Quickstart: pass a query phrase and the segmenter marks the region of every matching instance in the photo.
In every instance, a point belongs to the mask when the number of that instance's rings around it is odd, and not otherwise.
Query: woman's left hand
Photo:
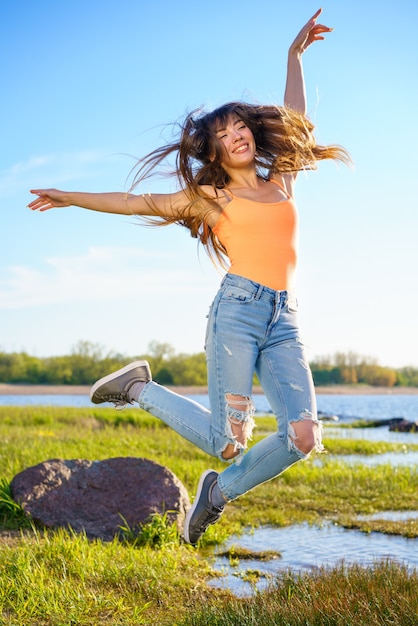
[[[331,32],[333,29],[321,24],[317,24],[316,21],[319,16],[322,12],[322,9],[319,9],[305,25],[300,31],[291,45],[289,51],[301,54],[314,42],[317,41],[324,40],[322,33]]]

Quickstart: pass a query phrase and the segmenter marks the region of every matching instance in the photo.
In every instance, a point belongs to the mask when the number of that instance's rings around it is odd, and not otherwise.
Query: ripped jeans
[[[256,486],[277,476],[291,465],[308,456],[297,447],[298,439],[292,424],[309,419],[315,432],[314,448],[321,451],[321,429],[317,417],[313,381],[297,326],[297,301],[286,291],[275,291],[240,276],[226,274],[209,311],[205,348],[207,361],[210,410],[153,382],[147,384],[138,399],[140,407],[161,419],[181,435],[209,454],[229,463],[228,467],[218,475],[218,484],[226,500],[233,500]],[[247,451],[234,434],[238,422],[243,421],[243,431],[249,439],[254,425],[254,408],[251,398],[254,371],[257,376],[277,421],[277,431],[258,442]],[[232,463],[221,456],[228,446],[236,449],[237,455]]]

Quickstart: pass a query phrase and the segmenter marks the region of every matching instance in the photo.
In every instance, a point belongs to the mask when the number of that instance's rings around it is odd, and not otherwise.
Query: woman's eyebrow
[[[239,118],[233,122],[234,127],[237,124],[242,123],[242,120]],[[217,128],[216,132],[226,131],[226,127],[219,127],[221,128]]]

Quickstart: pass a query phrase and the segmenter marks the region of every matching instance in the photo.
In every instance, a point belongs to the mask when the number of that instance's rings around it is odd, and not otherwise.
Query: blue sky
[[[177,352],[202,352],[207,310],[221,277],[185,230],[178,227],[151,229],[137,225],[132,218],[99,214],[72,207],[38,214],[28,210],[29,189],[53,186],[67,190],[124,191],[133,160],[161,144],[170,135],[167,126],[201,104],[210,109],[232,99],[282,103],[288,46],[300,28],[321,4],[309,1],[211,2],[74,0],[70,3],[17,0],[0,4],[0,78],[2,89],[0,176],[1,244],[0,261],[0,351],[25,351],[40,357],[70,353],[80,339],[129,356],[145,353],[151,340],[170,343]],[[310,359],[350,351],[393,367],[418,364],[418,303],[417,274],[418,203],[415,183],[418,133],[415,113],[418,94],[416,75],[418,5],[415,0],[383,1],[373,6],[361,0],[341,2],[324,0],[321,21],[336,30],[311,48],[304,55],[309,112],[320,143],[341,143],[352,153],[354,169],[323,162],[316,172],[300,175],[295,192],[301,219],[298,288],[301,324]],[[144,192],[170,190],[173,184],[158,180],[140,189]]]

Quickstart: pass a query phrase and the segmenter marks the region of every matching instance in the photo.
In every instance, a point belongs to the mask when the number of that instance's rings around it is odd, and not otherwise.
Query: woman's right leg
[[[138,398],[139,406],[161,420],[183,437],[210,455],[216,456],[212,423],[212,413],[200,404],[188,398],[175,393],[170,390],[151,381],[144,388]]]
[[[203,406],[194,401],[176,394],[152,381],[152,375],[147,361],[136,361],[98,380],[92,387],[90,393],[91,400],[95,405],[106,402],[113,403],[117,409],[121,410],[128,404],[139,402],[140,406],[162,420],[187,439],[211,455],[214,451],[211,413]]]
[[[231,330],[235,325],[235,317],[229,318],[228,313],[218,317],[218,310],[226,288],[222,285],[211,306],[207,324],[206,349],[208,372],[208,388],[211,411],[189,398],[179,395],[152,381],[147,383],[137,399],[140,407],[157,417],[186,439],[207,453],[225,462],[244,452],[246,441],[252,430],[254,409],[250,394],[257,352],[256,346],[250,346],[241,331],[234,334]],[[248,299],[253,297],[247,293]],[[228,290],[226,296],[228,300]]]
[[[253,376],[258,352],[250,314],[248,319],[248,304],[253,303],[258,289],[251,281],[228,275],[224,280],[211,306],[208,318],[205,346],[207,361],[210,411],[194,401],[179,395],[153,382],[148,383],[138,397],[139,406],[159,418],[188,440],[209,454],[223,461],[228,461],[243,454],[254,424],[254,407],[251,397]]]

